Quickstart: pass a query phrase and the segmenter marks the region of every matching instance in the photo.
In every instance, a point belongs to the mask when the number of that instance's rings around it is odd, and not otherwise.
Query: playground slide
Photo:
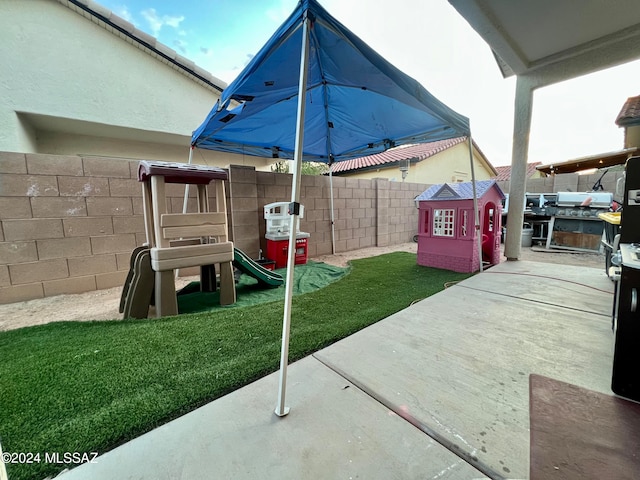
[[[278,287],[284,283],[283,277],[279,274],[265,268],[260,265],[239,249],[234,248],[234,259],[233,263],[236,268],[258,280],[258,282],[270,287]]]

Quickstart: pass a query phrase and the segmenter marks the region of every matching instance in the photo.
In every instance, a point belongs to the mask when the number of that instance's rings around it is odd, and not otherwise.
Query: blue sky
[[[515,82],[513,78],[503,79],[488,46],[445,0],[319,0],[324,8],[393,64],[417,80],[434,95],[453,109],[470,118],[474,139],[494,165],[510,165]],[[228,83],[232,80],[295,8],[296,0],[98,0],[101,4]],[[623,131],[613,123],[626,98],[640,94],[640,61],[625,65],[535,91],[529,160],[550,163],[620,149],[623,145]],[[193,119],[195,129],[203,119]]]
[[[294,9],[298,0],[120,0],[97,0],[103,5],[132,23],[138,28],[152,35],[165,44],[225,81],[230,82]]]

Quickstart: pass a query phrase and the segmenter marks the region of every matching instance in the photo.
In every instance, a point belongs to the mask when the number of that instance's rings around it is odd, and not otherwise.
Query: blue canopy
[[[292,14],[233,82],[226,89],[202,125],[192,135],[192,147],[265,157],[292,159],[294,154],[303,22],[305,17],[310,18],[309,43],[309,60],[304,131],[303,160],[330,163],[380,152],[397,145],[436,141],[470,134],[468,119],[452,110],[433,96],[420,84],[393,66],[335,19],[314,0],[301,0]]]
[[[290,209],[291,217],[289,244],[296,245],[296,219],[300,211],[300,169],[302,160],[330,163],[380,152],[401,144],[427,142],[470,135],[468,119],[456,113],[427,92],[420,84],[391,65],[331,16],[314,0],[301,0],[293,13],[225,91],[205,121],[192,135],[192,147],[258,156],[295,160]],[[279,391],[276,415],[285,417],[289,410],[285,405],[286,378],[290,329],[295,248],[289,248],[288,252]]]

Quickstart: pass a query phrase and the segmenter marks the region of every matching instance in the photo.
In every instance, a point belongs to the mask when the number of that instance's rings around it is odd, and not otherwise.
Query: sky
[[[511,165],[515,78],[503,78],[489,47],[446,0],[318,0],[325,9],[391,63],[421,83],[428,91],[457,112],[470,118],[472,134],[476,143],[494,166]],[[225,82],[231,82],[295,8],[298,0],[97,0],[103,5]],[[628,64],[535,90],[530,138],[529,162],[555,163],[589,155],[619,150],[623,147],[623,130],[613,123],[628,97],[640,95],[640,60]],[[205,119],[193,119],[195,128]]]

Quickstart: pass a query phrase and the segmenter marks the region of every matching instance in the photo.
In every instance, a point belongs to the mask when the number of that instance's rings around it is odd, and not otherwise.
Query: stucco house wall
[[[625,127],[624,142],[624,148],[631,148],[640,146],[640,125],[634,125],[632,126]]]
[[[54,0],[3,0],[0,4],[0,27],[3,43],[0,53],[0,151],[141,158],[185,162],[188,157],[191,133],[206,116],[219,97],[220,91],[160,57],[134,40],[126,39],[111,27],[106,28],[93,16],[66,2]],[[102,13],[171,57],[213,79],[212,83],[222,89],[226,85],[184,58],[105,9]],[[201,151],[194,156],[194,162],[224,166],[231,163],[265,168],[269,164],[263,159]]]
[[[471,174],[469,156],[469,147],[467,142],[463,142],[416,163],[411,163],[405,182],[427,183],[431,184],[464,181],[471,181]],[[365,169],[339,173],[343,177],[364,179],[385,178],[391,181],[402,182],[402,173],[396,163],[388,165],[382,165],[374,169]],[[493,173],[476,149],[474,147],[474,165],[476,180],[486,180],[491,178]]]
[[[456,145],[425,160],[414,165],[411,165],[407,179],[413,174],[412,181],[436,184],[440,183],[461,182],[471,181],[471,170],[469,158],[469,147],[467,141]],[[474,147],[473,152],[473,159],[475,175],[476,180],[486,180],[490,179],[493,173]]]

